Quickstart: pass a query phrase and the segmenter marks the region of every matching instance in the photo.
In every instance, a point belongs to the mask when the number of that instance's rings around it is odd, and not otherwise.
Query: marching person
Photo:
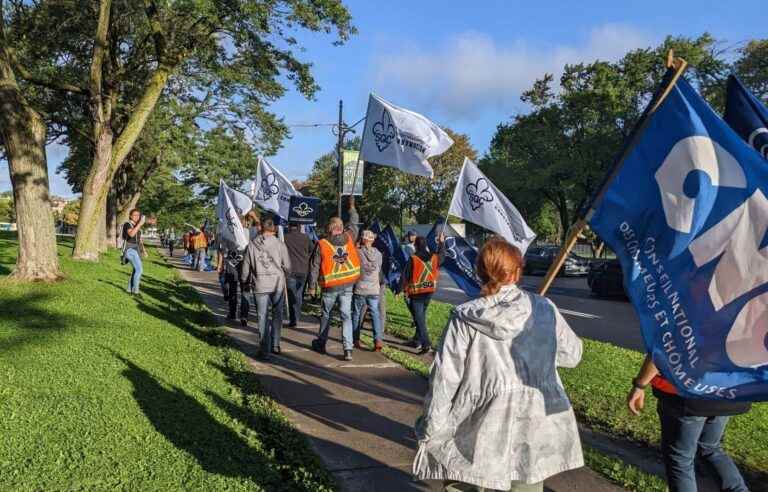
[[[290,223],[288,232],[284,236],[284,242],[289,254],[291,265],[291,270],[287,280],[289,316],[288,327],[295,327],[300,319],[304,293],[307,280],[310,259],[314,248],[313,244],[309,237],[301,231],[301,226],[295,223]]]
[[[371,230],[363,230],[361,240],[362,245],[358,250],[361,268],[360,276],[354,287],[353,296],[353,339],[355,348],[361,348],[360,341],[360,331],[362,327],[364,307],[370,312],[373,327],[374,339],[374,351],[381,351],[383,347],[383,334],[380,311],[381,281],[382,255],[380,251],[372,246],[376,236]]]
[[[732,492],[749,492],[745,482],[734,462],[722,448],[722,439],[730,416],[748,412],[751,407],[750,403],[719,400],[684,398],[679,396],[675,386],[661,375],[650,356],[646,356],[637,376],[632,382],[632,387],[627,398],[627,403],[631,413],[638,416],[644,407],[645,397],[645,389],[650,383],[653,393],[658,399],[657,407],[661,428],[661,451],[670,492],[697,492],[697,484],[694,463],[697,454],[709,463],[720,479],[721,490]]]
[[[175,232],[173,229],[171,229],[166,239],[170,257],[173,257],[173,253],[176,239]]]
[[[269,218],[261,222],[261,234],[249,243],[243,260],[240,281],[252,289],[257,310],[258,320],[258,328],[261,340],[260,358],[264,360],[269,359],[270,353],[281,354],[280,344],[286,280],[286,272],[292,270],[289,255],[285,245],[276,236],[277,228],[273,220]],[[267,327],[268,315],[271,307],[271,326]]]
[[[129,214],[129,221],[123,224],[122,230],[123,250],[122,257],[124,262],[132,263],[133,271],[129,281],[127,292],[132,295],[139,295],[140,282],[143,271],[142,256],[142,252],[145,253],[141,235],[141,230],[146,221],[146,217],[140,213],[139,209],[132,209]]]
[[[238,250],[235,244],[225,239],[220,234],[220,238],[217,248],[217,271],[222,279],[224,288],[225,298],[228,302],[228,312],[227,319],[232,320],[237,319],[238,309],[238,297],[240,301],[239,319],[242,326],[247,326],[247,320],[250,307],[246,293],[248,289],[246,284],[241,283],[242,270],[245,254],[245,250]]]
[[[192,269],[203,272],[205,269],[206,252],[208,245],[207,237],[204,229],[196,230],[191,237],[192,248],[194,252]]]
[[[412,473],[420,479],[445,480],[445,491],[478,491],[486,489],[533,492],[543,490],[543,481],[551,475],[584,466],[576,418],[557,373],[556,367],[575,367],[581,359],[582,344],[552,302],[543,297],[524,291],[516,285],[522,274],[522,255],[517,248],[498,236],[491,239],[481,248],[477,262],[477,273],[483,284],[480,298],[464,303],[453,310],[432,367],[429,389],[424,402],[424,414],[417,421],[415,431],[419,442]]]
[[[410,309],[416,328],[416,334],[413,345],[421,355],[431,351],[432,347],[427,327],[426,316],[428,307],[432,297],[437,288],[439,276],[439,270],[444,260],[444,236],[441,232],[437,239],[438,249],[436,253],[430,252],[425,237],[417,236],[414,242],[415,252],[407,264],[402,277],[402,290],[407,298],[406,302],[410,303]]]
[[[415,231],[409,230],[406,235],[403,243],[401,247],[407,258],[409,258],[415,254],[416,250],[415,245],[415,241],[417,237]]]
[[[350,208],[350,225],[346,231],[340,217],[331,217],[326,229],[327,236],[317,243],[310,267],[310,290],[314,291],[318,283],[322,291],[322,311],[318,336],[312,343],[312,349],[325,355],[330,323],[331,311],[338,300],[342,326],[342,338],[345,361],[351,361],[353,348],[353,329],[351,315],[353,288],[360,275],[360,258],[355,244],[358,216],[354,208]]]

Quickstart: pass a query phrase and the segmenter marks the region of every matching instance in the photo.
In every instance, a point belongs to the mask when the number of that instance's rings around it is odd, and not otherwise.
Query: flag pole
[[[606,176],[598,191],[592,198],[588,206],[583,208],[576,223],[569,229],[567,237],[558,254],[552,263],[539,289],[539,295],[545,295],[564,263],[568,255],[577,242],[578,237],[587,227],[596,207],[604,196],[613,180],[620,170],[625,160],[634,149],[650,122],[652,117],[671,92],[689,64],[683,59],[675,56],[671,49],[667,56],[667,70],[663,82],[660,86],[638,122],[625,142],[624,148],[618,156],[609,172]]]
[[[358,153],[358,158],[356,162],[354,173],[354,177],[352,183],[352,188],[350,194],[350,208],[355,208],[355,192],[359,166],[360,166],[360,156],[364,147],[366,135],[365,131],[367,123],[367,118],[370,107],[370,94],[366,109],[365,118],[363,125],[363,130],[361,138],[360,149]],[[361,187],[361,197],[362,195],[362,185]],[[343,184],[342,189],[343,191]]]

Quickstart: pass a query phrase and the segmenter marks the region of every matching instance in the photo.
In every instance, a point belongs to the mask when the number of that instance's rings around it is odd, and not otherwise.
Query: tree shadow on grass
[[[53,297],[49,293],[28,293],[21,295],[15,295],[6,293],[1,296],[0,314],[0,353],[6,353],[20,348],[28,344],[46,341],[52,336],[55,331],[77,326],[81,321],[79,317],[74,315],[57,313],[46,308],[46,303]],[[7,331],[9,335],[4,337],[2,333]]]
[[[291,474],[292,470],[283,470],[283,463],[268,446],[249,445],[238,433],[216,420],[198,400],[178,387],[162,383],[147,371],[131,361],[114,352],[114,356],[125,364],[126,368],[121,374],[133,385],[133,396],[144,414],[156,430],[177,448],[191,455],[206,472],[218,475],[244,478],[264,486],[269,490],[297,490],[303,487],[286,483],[286,476]],[[278,431],[287,424],[272,418],[269,425]],[[225,400],[209,391],[208,395],[216,396],[218,405]]]

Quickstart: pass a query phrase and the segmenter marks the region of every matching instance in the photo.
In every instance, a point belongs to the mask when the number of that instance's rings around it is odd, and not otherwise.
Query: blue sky
[[[669,1],[498,1],[392,0],[386,1],[354,0],[347,2],[360,33],[343,46],[334,48],[328,35],[298,33],[306,49],[301,58],[314,62],[313,72],[321,88],[315,101],[308,101],[291,89],[272,109],[290,125],[336,122],[340,97],[344,99],[345,119],[350,124],[363,116],[369,92],[373,91],[394,103],[424,114],[439,123],[467,135],[481,154],[488,146],[497,124],[526,109],[518,95],[546,72],[558,74],[565,63],[617,58],[630,49],[655,45],[668,34],[696,36],[707,30],[723,42],[724,47],[733,46],[753,38],[765,37],[768,18],[763,0],[741,0],[734,2],[689,0]],[[305,178],[316,158],[333,148],[335,140],[328,127],[311,128],[293,127],[292,136],[270,161],[291,178]],[[66,196],[72,194],[62,177],[53,174],[66,153],[65,147],[54,145],[48,148],[53,193]],[[0,161],[0,191],[10,188],[7,165]]]

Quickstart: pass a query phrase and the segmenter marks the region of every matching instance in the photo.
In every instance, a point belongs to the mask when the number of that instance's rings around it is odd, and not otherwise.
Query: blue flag
[[[313,225],[304,225],[304,231],[313,243],[317,243],[320,239],[318,235],[317,236],[316,227]]]
[[[402,273],[407,263],[407,259],[401,248],[396,235],[389,224],[384,229],[377,233],[373,246],[379,250],[382,254],[382,270],[385,276],[387,284],[391,291],[396,294],[400,292],[401,288],[401,281]],[[377,220],[371,226],[371,230],[376,233],[375,228],[381,228]]]
[[[768,400],[768,204],[768,165],[712,109],[682,77],[655,113],[611,182],[589,221],[593,230],[617,253],[624,272],[625,288],[638,314],[646,347],[663,376],[674,383],[682,396],[751,401]]]
[[[370,230],[375,234],[378,236],[382,232],[382,228],[380,223],[378,219],[374,219],[373,221],[368,228]]]
[[[289,210],[287,219],[289,223],[304,224],[316,224],[321,202],[320,198],[298,195],[290,196]]]
[[[744,87],[740,80],[732,74],[728,79],[727,86],[727,98],[724,119],[737,133],[765,158],[768,159],[768,113],[768,109],[760,100]]]
[[[445,238],[445,258],[442,268],[448,272],[456,284],[470,297],[477,297],[480,293],[480,281],[477,276],[475,268],[477,263],[478,251],[463,238],[459,236],[449,236]],[[437,251],[437,239],[438,231],[443,228],[443,222],[439,221],[434,225],[432,229],[426,237],[428,246],[433,251]]]

